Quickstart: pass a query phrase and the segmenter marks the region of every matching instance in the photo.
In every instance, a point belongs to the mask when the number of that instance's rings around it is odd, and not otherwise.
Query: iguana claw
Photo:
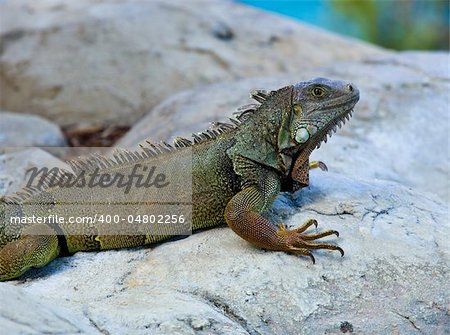
[[[342,248],[331,244],[307,242],[331,235],[339,236],[338,232],[334,230],[328,230],[314,234],[306,234],[303,232],[313,225],[317,227],[318,224],[316,220],[310,219],[301,226],[292,230],[287,230],[284,224],[281,224],[278,232],[277,233],[278,237],[282,240],[283,244],[281,251],[291,252],[297,254],[309,256],[314,264],[316,260],[309,249],[319,249],[336,250],[340,252],[342,257],[344,256],[344,252]]]
[[[325,163],[321,161],[313,161],[309,163],[309,168],[312,169],[319,168],[323,171],[328,171],[328,169]]]

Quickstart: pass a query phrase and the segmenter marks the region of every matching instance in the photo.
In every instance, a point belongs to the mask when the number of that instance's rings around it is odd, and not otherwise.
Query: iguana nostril
[[[353,92],[354,90],[353,86],[350,84],[348,84],[347,87],[350,92]]]

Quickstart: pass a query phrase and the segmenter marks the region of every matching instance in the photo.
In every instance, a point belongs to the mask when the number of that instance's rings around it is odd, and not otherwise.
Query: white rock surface
[[[361,89],[361,100],[357,108],[354,119],[339,132],[343,136],[332,137],[330,145],[323,145],[323,152],[317,151],[312,158],[330,161],[333,170],[362,178],[373,178],[394,180],[408,186],[439,195],[443,200],[450,204],[450,150],[449,146],[450,122],[450,54],[446,52],[404,52],[392,56],[376,57],[364,62],[348,63],[343,66],[334,66],[323,71],[330,76],[354,81]]]
[[[42,302],[46,308],[57,309],[68,321],[78,320],[76,325],[94,324],[99,333],[120,334],[341,334],[343,329],[351,329],[358,334],[425,334],[442,333],[450,327],[448,312],[450,285],[449,263],[450,259],[448,208],[434,196],[411,190],[395,183],[354,180],[336,174],[313,171],[310,186],[292,196],[282,195],[277,199],[271,213],[272,218],[296,227],[309,218],[317,218],[321,229],[338,229],[341,237],[329,240],[341,245],[346,253],[342,259],[337,252],[315,252],[317,262],[314,266],[308,259],[282,253],[267,252],[252,247],[225,227],[199,233],[185,239],[149,248],[91,253],[81,253],[54,261],[46,268],[35,270],[20,280],[0,284],[3,293],[2,304],[9,306],[8,311],[1,310],[0,319],[21,325],[22,304],[17,301],[14,286],[22,288],[26,295]],[[38,330],[40,316],[29,320],[30,327]]]
[[[28,184],[30,177],[29,169],[36,167],[37,169],[46,168],[51,169],[55,167],[65,169],[69,169],[69,166],[65,163],[51,154],[39,148],[21,148],[23,149],[0,150],[0,196],[12,195]]]
[[[245,77],[289,73],[342,60],[355,60],[379,53],[381,49],[362,42],[343,37],[279,16],[267,13],[230,1],[209,1],[207,5],[203,2],[154,0],[150,1],[123,0],[119,1],[83,0],[5,0],[0,2],[0,84],[2,88],[0,107],[15,112],[25,111],[43,115],[61,125],[103,123],[110,125],[130,125],[157,103],[180,90]]]
[[[37,334],[93,334],[98,333],[95,327],[90,324],[88,319],[79,318],[75,318],[71,316],[70,310],[61,307],[50,300],[45,299],[45,297],[36,297],[31,295],[21,288],[5,284],[0,286],[0,312],[1,334],[24,334],[28,335]]]
[[[230,83],[221,83],[197,90],[182,92],[168,99],[152,110],[132,128],[128,134],[117,143],[118,147],[135,148],[137,144],[147,139],[155,141],[166,140],[175,136],[188,136],[192,133],[206,129],[211,121],[226,121],[236,108],[251,102],[248,92],[255,89],[276,89],[289,84],[319,76],[342,79],[354,82],[361,92],[361,98],[355,109],[354,117],[325,144],[313,152],[312,158],[324,161],[332,171],[368,178],[394,180],[406,185],[437,194],[450,203],[450,162],[449,137],[450,130],[449,99],[450,94],[449,53],[408,52],[374,57],[366,61],[341,63],[322,68],[311,69],[300,74],[277,77],[244,79]]]
[[[15,113],[0,111],[0,148],[10,147],[50,147],[54,146],[59,147],[68,145],[67,144],[66,140],[59,126],[41,117],[24,113]]]

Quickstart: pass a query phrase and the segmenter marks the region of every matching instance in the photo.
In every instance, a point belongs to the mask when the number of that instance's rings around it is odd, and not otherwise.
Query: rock
[[[355,333],[442,333],[450,327],[448,308],[450,281],[448,266],[450,259],[448,208],[436,196],[412,190],[393,182],[356,180],[332,173],[312,171],[310,186],[292,195],[284,194],[278,197],[269,215],[277,222],[284,221],[289,226],[299,226],[308,218],[318,218],[320,229],[338,229],[341,237],[328,240],[339,244],[347,252],[342,259],[337,252],[315,251],[317,263],[313,265],[309,259],[283,253],[269,252],[254,248],[225,227],[205,231],[181,240],[149,248],[91,253],[78,253],[71,257],[57,259],[45,268],[33,271],[21,279],[0,285],[8,288],[21,287],[28,296],[43,303],[45,308],[70,311],[70,320],[80,320],[79,324],[91,323],[103,333],[164,334],[296,334],[341,333],[342,329],[353,329]],[[0,319],[7,313],[8,321],[22,328],[21,304],[16,310],[17,303],[14,297],[6,296],[2,301],[2,306],[12,306],[17,313],[1,312]]]
[[[36,148],[27,148],[20,150],[9,150],[5,152],[0,152],[0,197],[6,195],[12,195],[18,191],[26,185],[30,179],[29,169],[35,167],[39,169],[44,168],[52,169],[54,167],[65,169],[69,169],[68,165],[44,150]]]
[[[76,123],[119,125],[130,125],[164,98],[184,89],[246,77],[267,76],[283,73],[301,72],[312,67],[334,63],[339,60],[363,59],[382,52],[380,48],[352,39],[343,37],[279,16],[267,13],[230,1],[214,1],[205,6],[194,2],[140,1],[126,0],[110,2],[100,1],[82,1],[44,0],[37,2],[29,0],[5,0],[0,2],[0,12],[4,13],[0,26],[0,85],[2,89],[0,107],[17,112],[26,111],[42,115],[61,125],[68,125]],[[264,22],[263,26],[254,22]]]
[[[29,114],[22,113],[0,112],[0,148],[9,147],[32,147],[36,146],[40,147],[59,146],[66,146],[67,144],[66,140],[59,127],[55,124],[41,117]]]
[[[136,149],[137,145],[147,140],[155,141],[172,139],[177,136],[190,137],[194,133],[207,129],[213,121],[219,121],[226,122],[240,106],[256,102],[250,98],[249,92],[255,89],[277,89],[292,82],[284,76],[271,78],[255,78],[243,79],[236,82],[215,84],[195,90],[181,92],[167,99],[150,111],[147,115],[137,122],[127,134],[116,143],[116,147]]]
[[[450,204],[450,174],[449,165],[450,155],[448,137],[450,130],[449,99],[450,85],[450,73],[449,69],[450,57],[449,52],[404,52],[392,56],[376,57],[362,62],[346,63],[345,67],[339,66],[324,69],[328,75],[353,81],[361,86],[362,98],[356,109],[355,118],[349,123],[355,127],[343,128],[342,136],[337,136],[330,145],[325,145],[322,152],[316,152],[315,159],[320,154],[321,159],[329,161],[328,157],[332,157],[332,170],[352,175],[357,175],[361,178],[373,178],[394,180],[417,189],[436,194]]]
[[[69,311],[54,304],[44,298],[38,298],[25,292],[22,288],[0,283],[0,298],[2,302],[0,305],[0,322],[2,326],[2,334],[97,334],[98,330],[93,326],[89,324],[89,320],[85,318],[74,318]]]
[[[138,144],[148,140],[155,141],[172,139],[178,136],[189,137],[194,133],[207,129],[213,121],[229,122],[228,118],[232,117],[239,107],[256,102],[250,98],[250,92],[256,89],[276,90],[281,87],[312,78],[317,71],[304,71],[302,76],[295,79],[291,76],[280,76],[242,79],[235,82],[220,83],[194,90],[183,91],[167,99],[146,114],[142,119],[137,122],[127,134],[116,143],[116,147],[136,149]]]
[[[392,180],[426,191],[435,193],[450,203],[450,177],[448,167],[448,136],[449,132],[448,93],[450,89],[450,75],[448,71],[449,54],[436,52],[407,52],[375,57],[359,62],[340,63],[318,69],[312,69],[299,75],[244,79],[230,83],[220,83],[204,88],[180,93],[168,99],[152,110],[132,128],[130,132],[118,142],[117,147],[135,148],[137,144],[147,139],[155,141],[168,139],[175,136],[188,136],[192,133],[205,129],[211,121],[226,121],[235,109],[251,102],[247,93],[255,89],[276,89],[289,84],[319,76],[353,81],[361,91],[361,100],[356,106],[353,119],[335,134],[328,143],[313,152],[312,159],[324,160],[331,170],[368,179],[374,178]]]

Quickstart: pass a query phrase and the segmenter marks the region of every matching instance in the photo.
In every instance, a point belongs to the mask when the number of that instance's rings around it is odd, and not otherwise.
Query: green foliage
[[[356,24],[364,39],[383,46],[389,48],[401,50],[406,49],[438,49],[449,50],[449,0],[331,0],[332,7],[339,13],[349,20]]]

